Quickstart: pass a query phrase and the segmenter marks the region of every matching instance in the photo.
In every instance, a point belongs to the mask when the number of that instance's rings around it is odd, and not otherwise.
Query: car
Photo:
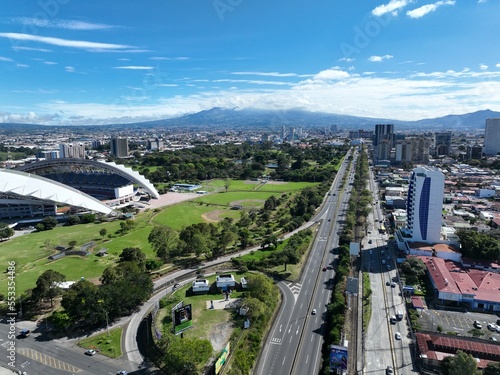
[[[316,315],[316,311],[317,313],[316,309],[313,309],[311,312],[312,315]]]
[[[496,328],[496,332],[499,333],[500,333],[500,326],[497,325]]]
[[[392,288],[396,288],[396,283],[394,282],[392,282],[391,285]]]
[[[85,355],[92,356],[94,356],[97,352],[93,349],[87,349],[89,350],[85,351]]]
[[[381,253],[382,255],[385,254],[384,250],[381,250]]]
[[[20,332],[20,337],[22,338],[26,338],[26,337],[30,336],[31,332],[30,330],[26,329],[22,329]]]
[[[497,339],[496,338],[492,336],[493,337],[488,338],[492,341],[497,341]]]
[[[387,366],[386,371],[386,375],[390,375],[394,374],[394,372],[392,366]]]
[[[368,240],[368,243],[371,244],[372,244],[372,240]]]
[[[390,281],[386,281],[386,286],[391,286],[391,282]]]
[[[487,329],[492,331],[496,331],[497,326],[496,325],[492,323],[488,323],[487,325]]]
[[[386,264],[386,262],[383,258],[381,262],[383,263],[381,264]]]
[[[395,335],[396,340],[401,340],[401,333],[400,332],[396,332]]]
[[[328,269],[325,267],[323,267],[322,270],[324,272]]]
[[[473,324],[474,327],[478,329],[482,329],[482,324],[477,320],[475,320]]]
[[[330,219],[329,217],[328,222],[331,222],[331,218]]]
[[[128,372],[124,370],[121,370],[117,372],[116,375],[128,375]]]
[[[369,254],[372,255],[373,253],[373,251],[371,250],[369,250]]]

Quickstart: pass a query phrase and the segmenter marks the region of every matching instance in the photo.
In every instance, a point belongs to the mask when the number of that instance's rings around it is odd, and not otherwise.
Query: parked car
[[[488,323],[487,325],[487,329],[492,331],[496,331],[497,327],[496,325],[492,323]]]
[[[116,375],[128,375],[128,372],[124,370],[119,370],[121,371],[118,371]]]
[[[478,329],[482,329],[482,324],[477,320],[475,320],[473,324],[474,327]]]
[[[396,332],[395,335],[396,340],[401,340],[401,333],[400,332]]]
[[[87,349],[89,350],[85,351],[85,354],[89,356],[94,356],[97,352],[93,349]]]
[[[392,366],[387,366],[386,371],[386,375],[390,375],[394,374],[394,372]]]
[[[313,309],[311,312],[312,315],[316,315],[316,309]]]

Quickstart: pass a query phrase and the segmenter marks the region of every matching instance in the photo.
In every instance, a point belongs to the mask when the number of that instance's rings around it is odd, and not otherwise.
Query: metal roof
[[[43,200],[66,204],[87,209],[105,214],[110,214],[113,210],[109,207],[98,200],[78,190],[52,180],[28,173],[6,169],[0,169],[0,192],[15,194],[21,196],[35,198]]]

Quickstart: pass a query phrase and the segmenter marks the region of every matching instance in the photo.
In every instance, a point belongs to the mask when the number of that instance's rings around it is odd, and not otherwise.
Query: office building
[[[394,125],[392,124],[376,124],[375,127],[375,131],[373,140],[373,144],[374,146],[378,146],[382,140],[388,140],[392,147],[392,144],[394,140]]]
[[[486,119],[484,142],[483,154],[487,155],[497,155],[500,151],[500,118]]]
[[[111,153],[114,156],[119,158],[128,156],[128,142],[127,138],[112,138],[110,143]]]
[[[482,146],[478,145],[468,145],[466,151],[466,159],[469,160],[473,159],[477,160],[481,159],[482,155]]]
[[[442,210],[444,191],[444,175],[441,171],[427,167],[418,167],[414,169],[410,179],[407,201],[407,217],[406,234],[411,236],[413,241],[433,243],[440,241],[440,235],[442,223]]]
[[[449,156],[450,154],[451,147],[452,133],[450,132],[436,132],[434,135],[434,155],[437,156]]]

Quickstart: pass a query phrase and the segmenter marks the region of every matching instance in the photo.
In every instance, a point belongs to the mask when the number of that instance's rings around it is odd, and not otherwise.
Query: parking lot
[[[500,334],[487,329],[487,323],[496,323],[499,318],[498,315],[473,312],[465,312],[429,309],[425,309],[423,312],[419,321],[422,330],[432,331],[437,332],[438,326],[442,328],[442,333],[455,332],[461,336],[472,336],[469,331],[474,328],[473,324],[476,319],[482,324],[482,328],[480,330],[483,334],[480,338],[485,339],[496,338],[500,343]]]

